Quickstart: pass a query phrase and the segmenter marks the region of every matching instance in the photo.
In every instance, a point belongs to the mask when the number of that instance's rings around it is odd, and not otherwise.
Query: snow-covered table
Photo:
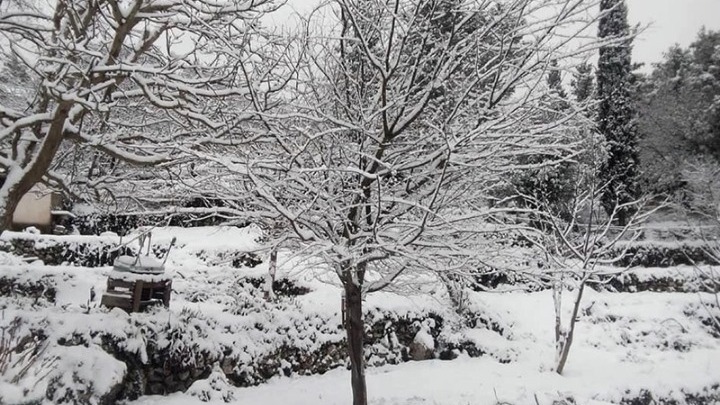
[[[172,287],[172,277],[165,274],[141,274],[114,270],[108,275],[107,286],[107,291],[103,296],[101,302],[104,306],[121,308],[131,312],[139,312],[150,304],[162,303],[165,307],[169,306],[170,298]]]

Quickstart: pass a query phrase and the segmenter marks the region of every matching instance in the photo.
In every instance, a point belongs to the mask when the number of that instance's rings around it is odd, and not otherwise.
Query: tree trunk
[[[346,315],[346,319],[345,326],[347,334],[347,344],[351,368],[351,381],[353,396],[353,405],[367,405],[367,392],[364,369],[363,337],[364,331],[362,313],[362,296],[360,287],[355,284],[352,280],[344,280]]]
[[[0,217],[2,222],[0,231],[11,229],[14,212],[20,200],[36,183],[40,181],[47,172],[63,139],[64,129],[70,110],[74,103],[73,101],[64,101],[59,103],[54,112],[53,119],[47,131],[34,148],[25,146],[28,157],[26,161],[9,169],[5,182],[0,189]]]
[[[5,200],[0,202],[0,217],[2,222],[0,225],[0,234],[3,231],[12,229],[13,217],[15,211],[24,193],[21,193],[22,189],[21,184],[13,185],[8,185],[7,190],[4,185],[0,190],[1,199]]]
[[[559,364],[563,353],[564,337],[562,329],[562,290],[563,286],[558,282],[553,284],[553,298],[555,317],[555,343],[556,355],[555,359],[556,365]]]
[[[18,206],[20,201],[24,195],[30,191],[34,184],[38,181],[33,177],[27,175],[27,171],[24,175],[17,175],[16,171],[21,171],[24,169],[16,168],[10,170],[7,175],[5,182],[0,189],[0,215],[1,225],[0,232],[12,229],[14,212]]]

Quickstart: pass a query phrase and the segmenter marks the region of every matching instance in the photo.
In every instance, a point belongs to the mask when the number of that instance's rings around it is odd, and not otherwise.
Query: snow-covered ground
[[[695,294],[659,293],[589,294],[566,371],[562,377],[552,371],[552,299],[549,292],[532,293],[476,294],[474,302],[500,314],[509,333],[504,337],[484,329],[475,329],[464,332],[474,337],[492,356],[477,358],[461,357],[451,361],[433,360],[372,368],[367,371],[370,403],[377,404],[534,404],[552,404],[555,400],[572,397],[579,404],[619,403],[625,398],[640,396],[645,389],[655,396],[684,402],[686,393],[699,393],[720,383],[720,340],[712,337],[698,320],[684,314],[700,309]],[[346,404],[351,402],[348,371],[337,369],[320,376],[278,378],[261,386],[234,390],[234,402],[244,404]],[[200,404],[200,400],[183,394],[176,394],[165,397],[150,396],[137,401],[137,405],[166,404]],[[497,360],[504,357],[512,361],[504,364]]]
[[[433,404],[452,405],[509,403],[514,404],[551,404],[558,399],[573,398],[577,404],[596,405],[618,403],[624,398],[648,388],[658,395],[684,401],[682,391],[701,392],[704,388],[717,382],[717,351],[698,352],[683,359],[664,359],[648,364],[617,362],[598,353],[586,352],[577,354],[576,360],[586,362],[583,366],[572,367],[564,377],[551,372],[539,370],[527,362],[501,364],[489,358],[461,358],[451,361],[433,360],[372,368],[367,371],[369,402],[373,404]],[[346,370],[333,370],[323,375],[294,378],[279,378],[262,386],[234,390],[234,403],[275,405],[346,404],[351,403],[349,376]],[[203,404],[199,399],[183,394],[173,394],[165,397],[149,396],[133,403],[138,405]],[[220,398],[210,403],[225,403]]]
[[[370,404],[548,404],[570,397],[578,404],[619,403],[649,390],[655,398],[677,399],[682,405],[687,394],[700,395],[720,383],[720,340],[707,322],[712,296],[706,293],[616,293],[587,291],[582,305],[576,335],[564,376],[554,373],[553,303],[550,291],[473,292],[468,295],[468,310],[486,320],[471,329],[453,312],[443,288],[425,282],[422,294],[383,292],[369,296],[365,305],[369,317],[378,312],[440,314],[445,320],[443,338],[449,341],[471,341],[487,355],[475,359],[463,354],[455,360],[427,360],[367,369]],[[229,252],[257,250],[257,229],[209,227],[192,229],[157,228],[152,242],[166,245],[175,236],[179,245],[170,252],[167,267],[174,280],[170,309],[130,315],[116,309],[111,311],[98,305],[110,268],[88,268],[24,263],[12,255],[0,254],[0,276],[31,282],[39,280],[58,289],[54,304],[24,297],[2,297],[3,322],[19,317],[30,327],[42,326],[50,342],[69,336],[84,336],[89,348],[52,344],[46,352],[62,359],[54,364],[53,375],[67,378],[79,369],[80,384],[92,381],[96,388],[112,386],[125,373],[125,365],[100,349],[96,330],[122,338],[131,351],[143,352],[146,343],[140,331],[150,328],[175,327],[184,334],[180,341],[152,342],[160,347],[191,343],[212,351],[233,347],[250,360],[267,354],[285,341],[312,349],[326,343],[341,342],[339,304],[341,291],[332,283],[333,275],[305,260],[281,254],[279,278],[288,278],[311,292],[268,305],[251,286],[237,287],[240,279],[265,275],[266,263],[252,269],[235,269],[228,265]],[[267,404],[346,404],[350,402],[349,372],[340,367],[321,375],[278,377],[258,386],[246,388],[230,387],[218,369],[206,380],[197,381],[186,393],[141,397],[134,405],[212,403]],[[37,384],[31,377],[15,383],[1,378],[0,396],[7,404],[42,395],[49,377]],[[682,279],[694,275],[690,266],[667,269],[636,269],[639,278],[652,277],[653,271]],[[563,295],[568,312],[574,294]],[[95,301],[89,302],[91,288],[96,294]]]

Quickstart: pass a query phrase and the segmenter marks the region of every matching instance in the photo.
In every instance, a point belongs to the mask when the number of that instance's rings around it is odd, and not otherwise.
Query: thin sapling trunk
[[[560,315],[557,309],[561,308],[559,301],[556,301],[556,340],[556,346],[558,349],[558,358],[556,370],[557,374],[562,374],[566,363],[573,340],[576,323],[580,307],[587,278],[583,277],[580,283],[577,295],[575,299],[573,309],[569,323],[569,328],[565,331],[560,330],[558,334],[557,329],[557,325],[560,320]]]
[[[269,258],[268,271],[266,275],[265,282],[265,297],[264,295],[266,301],[271,301],[275,299],[275,295],[273,285],[275,281],[277,268],[277,247],[273,247],[270,252]]]

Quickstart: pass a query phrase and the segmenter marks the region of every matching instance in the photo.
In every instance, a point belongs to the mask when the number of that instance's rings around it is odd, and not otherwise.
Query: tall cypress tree
[[[597,73],[597,94],[598,100],[597,121],[598,129],[606,138],[609,157],[600,174],[600,179],[608,186],[600,201],[608,215],[620,204],[632,201],[639,195],[637,176],[638,170],[637,131],[632,94],[632,73],[630,29],[627,20],[627,7],[624,0],[601,0],[600,5],[603,15],[599,21],[599,38],[612,40],[611,44],[600,48]],[[633,212],[630,208],[620,210],[617,218],[623,226]]]

